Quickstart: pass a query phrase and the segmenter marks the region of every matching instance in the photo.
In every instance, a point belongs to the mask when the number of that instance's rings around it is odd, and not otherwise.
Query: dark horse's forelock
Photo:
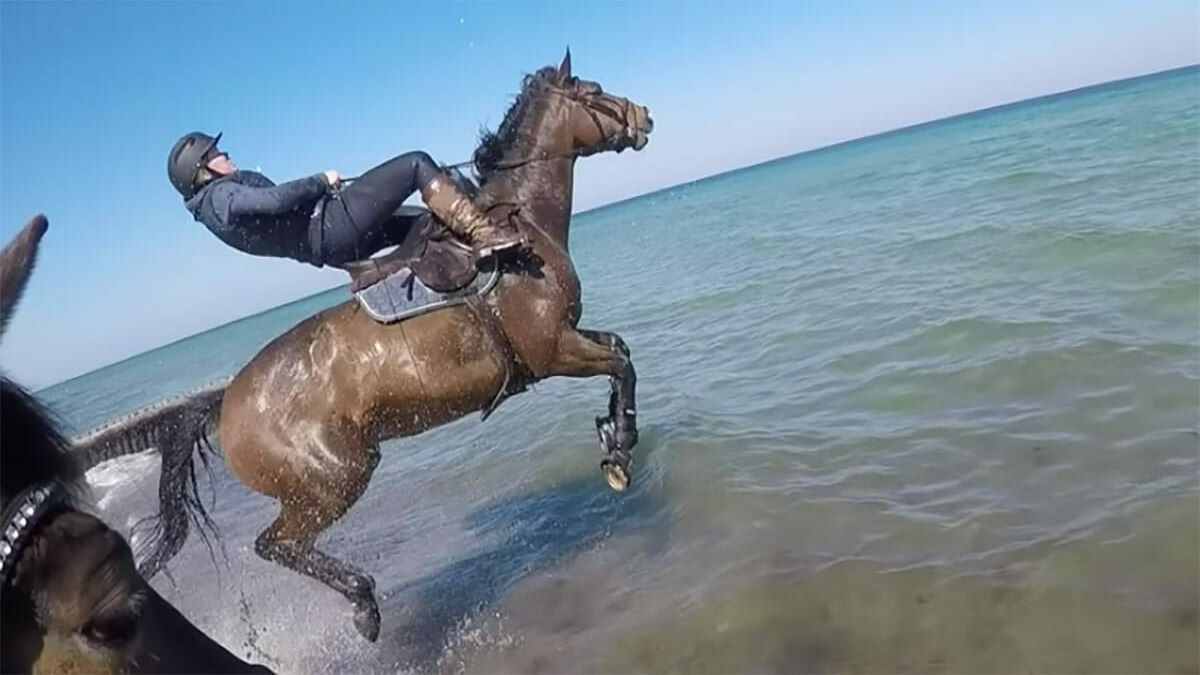
[[[541,95],[546,84],[557,84],[559,78],[557,68],[547,66],[524,77],[521,90],[509,108],[496,132],[485,130],[481,131],[479,144],[473,156],[476,176],[481,184],[485,184],[491,174],[495,172],[507,153],[522,135],[531,135],[530,128],[539,120],[546,107],[546,98]]]

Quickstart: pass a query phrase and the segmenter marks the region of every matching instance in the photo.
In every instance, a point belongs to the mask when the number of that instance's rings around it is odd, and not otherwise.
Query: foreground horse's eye
[[[130,612],[118,612],[97,617],[88,622],[83,628],[82,633],[86,639],[111,647],[119,647],[129,643],[136,635],[137,631],[138,617]]]

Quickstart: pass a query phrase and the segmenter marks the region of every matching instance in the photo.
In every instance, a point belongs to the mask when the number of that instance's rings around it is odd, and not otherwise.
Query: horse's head
[[[3,659],[6,673],[10,667],[25,672],[128,673],[144,638],[147,589],[138,574],[132,554],[124,539],[95,517],[61,504],[57,513],[51,510],[30,537],[6,582],[11,585],[4,592]],[[11,403],[6,391],[5,404]]]
[[[473,158],[481,181],[486,184],[498,171],[525,166],[543,159],[563,159],[609,151],[620,152],[628,148],[639,150],[645,147],[654,125],[647,108],[628,99],[605,92],[598,83],[578,78],[571,73],[571,58],[569,50],[558,67],[547,66],[526,77],[522,89],[495,133],[485,132]]]
[[[67,444],[36,400],[6,378],[1,383],[4,424],[0,433],[0,497],[3,507],[0,577],[3,582],[3,657],[5,672],[10,668],[50,672],[121,672],[127,669],[139,639],[144,584],[137,573],[131,551],[123,538],[96,518],[71,508],[67,492],[79,479],[67,453]],[[45,217],[34,217],[0,253],[0,331],[7,326],[34,267],[38,246],[48,226]]]
[[[605,151],[621,152],[629,147],[639,151],[646,146],[654,125],[647,108],[626,98],[605,92],[598,83],[574,76],[571,71],[571,56],[568,50],[558,68],[546,73],[548,90],[565,98],[568,102],[569,128],[572,134],[573,149],[582,157]]]
[[[0,668],[4,672],[79,673],[118,673],[175,669],[172,663],[216,667],[228,653],[202,635],[148,586],[138,573],[130,548],[124,538],[97,518],[76,508],[72,494],[82,487],[82,476],[50,414],[36,399],[6,377],[0,376],[0,405],[4,421],[0,429],[0,563]],[[33,268],[39,243],[49,225],[40,214],[29,222],[0,253],[0,333],[11,318]]]

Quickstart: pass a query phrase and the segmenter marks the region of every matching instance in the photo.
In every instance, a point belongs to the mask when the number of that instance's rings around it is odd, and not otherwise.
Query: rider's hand
[[[337,187],[341,182],[341,178],[336,170],[328,170],[323,172],[328,184],[332,187]]]

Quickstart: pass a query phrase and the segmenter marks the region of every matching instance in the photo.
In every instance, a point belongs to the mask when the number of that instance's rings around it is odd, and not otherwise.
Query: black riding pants
[[[427,152],[415,151],[400,155],[373,168],[343,187],[338,195],[326,199],[319,222],[312,225],[320,228],[319,253],[323,264],[337,266],[366,258],[383,249],[401,243],[417,219],[412,209],[405,210],[400,207],[406,199],[443,173]]]

